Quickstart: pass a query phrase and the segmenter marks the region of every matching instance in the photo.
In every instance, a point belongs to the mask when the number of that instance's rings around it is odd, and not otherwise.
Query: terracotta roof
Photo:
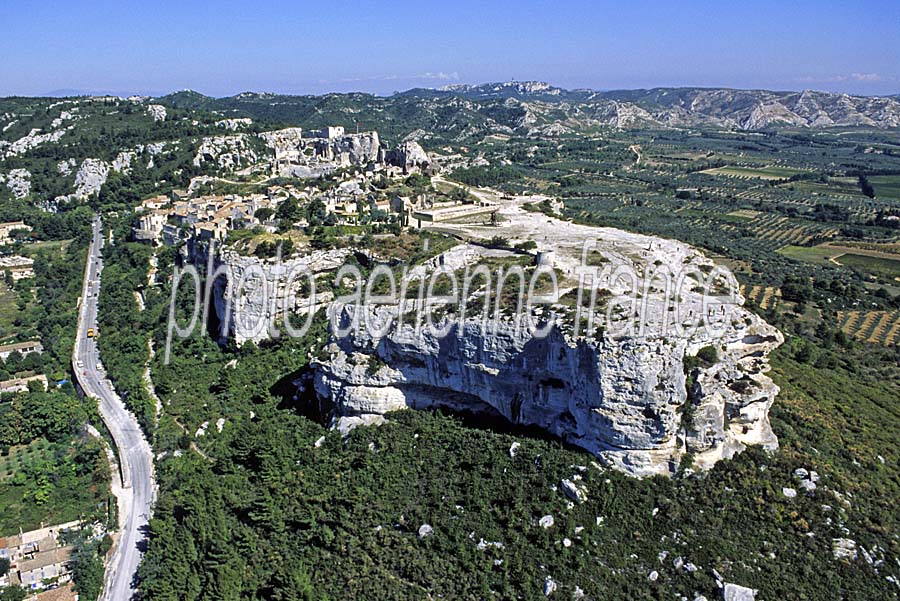
[[[52,565],[68,562],[71,555],[72,547],[71,546],[38,553],[31,559],[19,562],[17,568],[20,573],[24,573],[43,568]]]

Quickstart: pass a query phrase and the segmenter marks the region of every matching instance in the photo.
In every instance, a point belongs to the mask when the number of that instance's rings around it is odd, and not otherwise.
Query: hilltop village
[[[499,208],[496,202],[469,194],[463,188],[446,184],[443,194],[432,185],[432,178],[446,170],[415,142],[408,141],[389,151],[380,146],[377,131],[345,135],[344,127],[329,127],[306,136],[299,127],[260,134],[275,153],[270,167],[285,183],[264,186],[264,192],[203,193],[204,188],[215,188],[220,178],[196,177],[188,189],[174,189],[168,194],[153,196],[142,201],[137,209],[139,217],[133,228],[134,239],[170,246],[188,240],[225,242],[232,231],[241,230],[279,234],[319,225],[379,225],[395,230],[431,223],[469,218],[490,218]],[[239,163],[239,156],[229,152],[229,138],[213,138],[205,142],[195,161],[215,160],[222,166],[233,167]]]

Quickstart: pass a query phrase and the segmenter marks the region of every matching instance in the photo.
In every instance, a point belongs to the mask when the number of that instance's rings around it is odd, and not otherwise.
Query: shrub
[[[707,367],[708,367],[718,362],[718,354],[717,349],[713,346],[705,346],[699,350],[696,356]]]

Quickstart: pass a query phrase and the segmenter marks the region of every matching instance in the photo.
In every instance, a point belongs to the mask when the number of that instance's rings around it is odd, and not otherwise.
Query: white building
[[[342,137],[346,134],[343,126],[330,126],[322,129],[320,135],[320,137],[328,139],[332,139]]]

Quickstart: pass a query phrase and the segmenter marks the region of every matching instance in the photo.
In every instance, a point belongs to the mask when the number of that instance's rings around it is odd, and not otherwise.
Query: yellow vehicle
[[[93,328],[89,328],[87,332],[87,336],[90,338],[93,338],[95,334],[94,330]]]

